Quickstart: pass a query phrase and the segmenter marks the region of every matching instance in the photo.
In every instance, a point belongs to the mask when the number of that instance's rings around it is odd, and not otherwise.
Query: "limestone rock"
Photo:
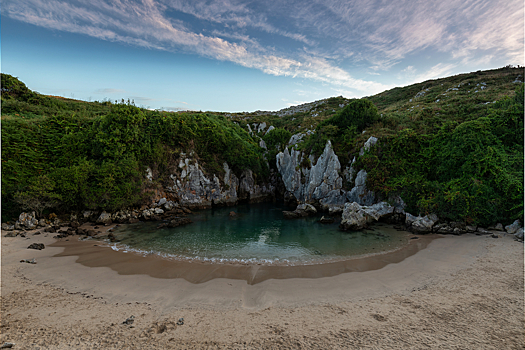
[[[366,186],[367,172],[363,169],[357,173],[355,180],[355,185],[348,193],[347,191],[346,197],[349,202],[356,202],[361,205],[372,205],[375,200],[375,194],[372,192],[367,190]]]
[[[108,212],[103,211],[98,218],[97,217],[96,223],[105,224],[110,224],[112,223],[112,219],[111,214],[107,213]]]
[[[310,164],[314,164],[309,168],[300,166],[304,157],[302,153],[292,148],[290,152],[287,146],[284,152],[280,152],[276,157],[276,162],[278,170],[282,177],[283,182],[287,191],[293,194],[298,201],[303,203],[317,201],[327,207],[334,205],[343,205],[345,202],[344,191],[342,191],[342,179],[339,173],[341,167],[337,156],[334,152],[330,141],[328,140],[323,152],[315,164],[312,156],[309,157]]]
[[[412,232],[419,233],[419,234],[428,233],[432,232],[432,228],[434,225],[438,220],[437,216],[433,214],[425,216],[424,217],[418,216],[412,224],[410,228]]]
[[[519,220],[515,220],[513,224],[505,226],[505,229],[507,233],[511,234],[515,234],[521,227],[520,222]]]
[[[10,225],[6,223],[2,223],[1,225],[1,229],[4,231],[10,231],[14,230],[14,225]]]
[[[38,224],[38,219],[37,221],[35,213],[34,211],[30,213],[24,213],[26,212],[21,213],[18,220],[15,224],[15,229],[22,229],[31,230],[36,229]]]
[[[361,156],[367,151],[374,145],[376,144],[378,140],[376,137],[372,136],[365,142],[363,148],[361,148],[359,155]]]
[[[370,223],[391,216],[394,212],[394,207],[384,201],[370,206],[362,206],[355,202],[351,203],[346,203],[342,215],[342,219],[340,228],[344,230],[358,230],[364,228]]]
[[[515,238],[520,241],[523,241],[524,239],[524,229],[522,228],[518,229],[514,234]]]

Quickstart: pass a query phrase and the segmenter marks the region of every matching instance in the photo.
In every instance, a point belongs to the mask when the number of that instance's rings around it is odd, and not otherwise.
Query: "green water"
[[[144,254],[156,254],[169,258],[228,263],[297,264],[309,264],[393,250],[407,244],[409,233],[396,231],[390,225],[376,224],[369,230],[358,232],[345,232],[338,230],[338,223],[330,224],[322,224],[318,222],[321,216],[292,220],[283,220],[282,211],[288,209],[278,205],[265,203],[236,206],[199,211],[190,216],[193,223],[182,227],[156,229],[160,222],[142,222],[118,227],[113,232],[119,242],[111,245],[114,250],[132,251]],[[237,212],[236,218],[228,216],[231,211]]]

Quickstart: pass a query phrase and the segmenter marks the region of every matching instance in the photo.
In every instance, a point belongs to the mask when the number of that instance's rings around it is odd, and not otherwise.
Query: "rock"
[[[25,259],[19,261],[22,263],[37,264],[36,260],[34,258],[30,260],[29,259]]]
[[[342,214],[344,207],[345,206],[339,205],[334,205],[329,208],[329,215],[337,215]]]
[[[493,234],[491,232],[484,228],[480,227],[478,227],[477,232],[481,233],[482,234],[486,234],[488,235]]]
[[[432,228],[434,225],[438,220],[436,215],[432,214],[423,217],[419,216],[413,221],[411,226],[410,229],[412,232],[419,233],[419,234],[428,233],[432,232]]]
[[[363,147],[363,149],[362,147],[359,154],[360,156],[364,155],[365,151],[369,151],[370,148],[377,143],[378,139],[375,137],[371,136],[365,143]]]
[[[514,236],[517,240],[522,241],[524,240],[524,230],[525,229],[521,228],[519,229],[515,232]]]
[[[466,232],[472,233],[477,231],[477,226],[467,225],[465,227]]]
[[[10,231],[14,230],[14,225],[11,225],[6,223],[2,223],[1,225],[1,229],[4,231]]]
[[[178,322],[177,320],[177,325],[184,325],[184,319],[183,318],[179,318]]]
[[[17,231],[10,231],[5,235],[3,236],[5,237],[15,237],[20,233]]]
[[[409,213],[406,213],[405,219],[405,223],[407,226],[411,226],[413,222],[415,222],[417,218],[413,215]]]
[[[111,241],[109,242],[116,242],[116,238],[113,233],[110,232],[107,237],[109,237],[107,238]]]
[[[270,131],[275,129],[275,128],[272,124],[268,129],[265,134],[269,133]]]
[[[233,211],[232,210],[229,214],[230,217],[237,217],[237,213],[236,213]]]
[[[166,202],[167,204],[167,202],[166,198],[162,198],[158,201],[157,206],[161,207],[159,206],[161,206],[165,204]]]
[[[497,223],[496,227],[495,225],[495,230],[500,231],[504,231],[503,225],[501,223]]]
[[[370,223],[391,216],[394,212],[394,207],[390,206],[390,204],[383,202],[378,203],[371,206],[362,206],[355,202],[345,204],[345,206],[342,215],[342,220],[340,226],[341,229],[346,230],[359,230],[365,228]]]
[[[131,316],[121,323],[124,324],[129,325],[133,324],[134,320],[135,317],[133,315]]]
[[[112,223],[112,219],[111,214],[107,213],[108,212],[103,211],[98,218],[97,217],[96,223],[107,225],[111,224]]]
[[[0,349],[4,349],[11,348],[15,345],[14,343],[6,342],[4,342],[0,347]]]
[[[307,136],[303,133],[300,133],[292,135],[288,143],[288,146],[292,146],[300,142],[304,136]]]
[[[27,247],[27,249],[31,249],[40,250],[45,249],[45,248],[44,244],[40,243],[32,243],[31,245]]]
[[[299,211],[295,210],[295,211],[282,211],[284,219],[295,219],[308,216],[308,214],[304,211]]]
[[[44,227],[47,226],[47,223],[45,219],[40,219],[38,222],[38,226],[40,227]]]
[[[277,168],[282,178],[286,191],[290,192],[298,201],[304,203],[317,201],[323,205],[342,205],[346,202],[345,193],[342,189],[342,179],[339,173],[341,168],[339,160],[337,156],[334,152],[330,141],[327,142],[323,152],[314,164],[314,158],[310,155],[307,162],[312,166],[302,167],[304,155],[300,152],[294,149],[289,150],[288,148],[276,155],[276,162]]]
[[[317,213],[317,210],[313,205],[309,204],[301,204],[295,209],[298,210],[305,211],[308,215],[312,215]]]
[[[164,213],[164,210],[163,210],[159,208],[155,208],[154,211],[154,212],[156,215],[160,215]]]
[[[515,220],[513,223],[513,224],[506,226],[505,227],[506,232],[510,234],[514,234],[521,228],[520,221],[521,220]]]
[[[375,200],[375,194],[372,192],[367,190],[366,186],[367,172],[363,169],[357,173],[354,183],[355,183],[353,188],[348,192],[347,191],[346,197],[349,202],[355,202],[361,205],[372,205]]]
[[[333,223],[336,220],[332,217],[328,217],[322,216],[320,220],[319,221],[320,223],[327,224]]]
[[[49,226],[48,228],[47,226],[44,230],[44,232],[53,233],[57,232],[56,231],[56,230],[53,226]]]
[[[454,228],[446,224],[437,224],[439,225],[435,225],[432,230],[433,230],[434,233],[445,234],[450,234],[454,233]]]
[[[176,219],[172,219],[169,224],[168,227],[177,227],[182,225],[186,225],[192,223],[191,219],[187,218],[174,218]]]
[[[34,211],[30,213],[24,213],[26,212],[21,213],[18,220],[15,224],[15,229],[23,229],[31,230],[36,229],[38,224],[38,219],[37,221],[35,213]],[[19,227],[20,228],[17,228],[17,223]]]

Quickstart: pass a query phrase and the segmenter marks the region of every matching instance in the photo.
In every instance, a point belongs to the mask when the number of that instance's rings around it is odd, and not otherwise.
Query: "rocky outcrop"
[[[382,202],[369,206],[362,206],[355,202],[350,203],[346,203],[342,215],[342,220],[340,225],[340,229],[345,230],[359,230],[365,228],[369,224],[375,221],[386,218],[393,215],[396,209],[386,202]]]
[[[21,230],[32,230],[37,228],[38,224],[38,220],[36,219],[36,215],[34,211],[30,213],[27,213],[24,212],[20,214],[19,218],[14,225],[14,229]]]
[[[355,185],[351,190],[347,192],[346,197],[349,202],[355,202],[361,205],[372,205],[375,200],[375,195],[372,191],[368,191],[366,187],[367,172],[363,169],[357,173],[355,180]]]
[[[341,165],[337,156],[334,152],[330,141],[328,141],[323,152],[314,164],[315,158],[310,155],[307,162],[303,153],[292,148],[287,148],[276,156],[276,164],[287,191],[293,195],[299,203],[312,203],[327,211],[331,208],[338,207],[342,208],[346,202],[355,202],[361,205],[372,205],[376,199],[374,193],[367,190],[366,185],[367,172],[363,170],[359,171],[354,180],[354,187],[348,192],[343,189],[343,179],[340,174]],[[343,173],[348,183],[354,175],[354,171],[351,165]],[[371,136],[362,149],[367,150],[377,142],[377,138]],[[302,164],[313,164],[310,168]],[[297,141],[298,137],[290,144]]]
[[[286,190],[294,195],[297,200],[302,203],[318,203],[322,206],[339,205],[343,205],[345,201],[344,192],[342,188],[342,179],[339,174],[341,167],[337,156],[334,152],[330,141],[328,141],[323,152],[314,165],[310,167],[301,167],[301,163],[304,157],[302,153],[294,149],[290,151],[287,148],[276,156],[277,168],[282,177]],[[314,161],[313,156],[309,156],[310,164]]]

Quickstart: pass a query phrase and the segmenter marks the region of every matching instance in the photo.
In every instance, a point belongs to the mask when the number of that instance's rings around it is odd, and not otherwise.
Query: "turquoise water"
[[[338,222],[331,224],[322,224],[318,222],[321,216],[290,220],[283,219],[282,210],[290,209],[278,205],[266,204],[250,204],[199,211],[190,216],[193,223],[182,227],[156,229],[160,222],[142,222],[118,227],[113,232],[119,242],[111,245],[114,250],[132,251],[144,254],[157,254],[167,258],[184,259],[225,263],[295,264],[310,264],[393,250],[406,245],[408,241],[408,233],[397,231],[388,225],[382,224],[373,225],[373,229],[357,232],[345,232],[338,230]],[[238,215],[232,218],[228,215],[232,210]]]

